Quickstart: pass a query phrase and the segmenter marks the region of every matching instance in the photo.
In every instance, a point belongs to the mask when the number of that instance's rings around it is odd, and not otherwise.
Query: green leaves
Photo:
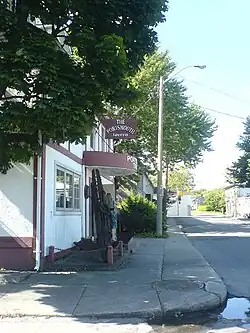
[[[156,216],[157,210],[155,205],[142,196],[138,195],[131,195],[125,199],[120,203],[118,207],[120,211],[120,220],[123,226],[125,226],[126,230],[133,233],[150,232],[154,232],[156,229]]]
[[[208,210],[208,211],[221,212],[225,207],[225,194],[224,190],[219,189],[215,189],[215,190],[206,191],[205,194],[205,203],[204,203]]]
[[[26,161],[40,149],[37,136],[38,130],[42,134],[43,142],[53,141],[59,143],[67,141],[83,142],[89,133],[97,117],[103,114],[103,105],[108,103],[112,105],[120,105],[133,97],[133,86],[129,83],[128,76],[135,72],[142,63],[145,55],[155,49],[157,37],[153,29],[158,23],[164,21],[164,13],[167,9],[167,0],[137,0],[126,2],[119,0],[100,1],[82,0],[25,0],[13,2],[12,11],[8,10],[7,0],[0,0],[0,25],[4,33],[0,38],[0,132],[5,149],[1,151],[0,172],[6,172],[13,163]],[[9,133],[15,134],[18,139],[20,133],[28,134],[32,140],[23,140],[12,144]],[[39,28],[27,22],[28,17],[37,21]]]
[[[164,116],[163,159],[164,165],[173,165],[177,163],[182,162],[189,166],[194,166],[202,160],[202,156],[205,151],[212,151],[211,139],[216,129],[214,121],[199,107],[190,103],[186,93],[186,87],[176,78],[166,82],[164,86]],[[126,105],[122,111],[124,117],[136,117],[138,125],[138,139],[134,142],[123,142],[119,145],[118,149],[129,152],[138,158],[140,171],[154,172],[156,167],[157,153],[158,127],[158,87],[160,74],[167,79],[173,72],[175,68],[175,64],[171,61],[167,52],[162,54],[157,52],[152,55],[145,57],[144,64],[135,75],[129,78],[129,82],[136,89],[137,97],[133,102]]]
[[[239,141],[237,144],[237,148],[242,152],[242,154],[238,159],[237,161],[233,162],[231,167],[227,169],[227,179],[230,183],[234,184],[243,185],[247,187],[250,187],[250,167],[249,163],[250,159],[250,117],[247,117],[247,118],[244,124],[244,132]]]
[[[174,170],[169,172],[168,185],[170,191],[175,191],[190,192],[194,187],[194,178],[190,170],[184,167],[179,167]]]

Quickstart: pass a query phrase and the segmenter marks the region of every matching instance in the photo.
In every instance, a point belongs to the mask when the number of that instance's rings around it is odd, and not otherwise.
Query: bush
[[[208,207],[206,205],[202,205],[198,207],[198,210],[201,212],[207,212],[208,211]]]
[[[206,192],[205,195],[205,205],[207,206],[207,210],[210,211],[220,212],[224,210],[226,206],[225,199],[225,194],[224,190],[218,189],[214,189],[216,190],[211,190]]]
[[[127,231],[134,233],[150,233],[155,232],[156,228],[156,224],[157,210],[156,205],[142,196],[138,195],[132,195],[123,200],[119,205],[120,213],[120,221]]]

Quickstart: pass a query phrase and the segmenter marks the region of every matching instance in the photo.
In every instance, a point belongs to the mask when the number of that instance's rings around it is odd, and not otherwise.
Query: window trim
[[[54,174],[54,205],[53,203],[54,209],[54,215],[63,214],[61,213],[68,214],[81,214],[82,210],[82,203],[81,205],[82,197],[82,185],[81,187],[82,181],[82,177],[81,173],[75,171],[55,161]],[[59,170],[65,173],[67,173],[73,176],[73,181],[75,176],[79,177],[79,209],[72,208],[60,207],[56,207],[56,188],[57,170]],[[72,197],[73,203],[73,207],[74,205],[74,185],[73,188],[73,199]],[[65,192],[65,187],[66,177],[64,177],[64,190]]]
[[[112,140],[114,139],[108,139],[108,151],[110,152],[114,152],[114,150],[112,146],[112,142],[113,144]]]
[[[92,130],[91,135],[89,137],[90,139],[89,144],[91,149],[95,150],[96,133],[96,129],[95,126]]]

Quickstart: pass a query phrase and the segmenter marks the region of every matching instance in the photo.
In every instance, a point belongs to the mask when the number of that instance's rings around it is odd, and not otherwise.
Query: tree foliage
[[[237,161],[233,162],[232,166],[227,170],[227,175],[228,181],[232,184],[243,185],[247,187],[250,187],[250,168],[249,164],[250,158],[250,117],[248,117],[245,122],[244,125],[244,132],[242,136],[240,138],[236,146],[240,150],[242,154],[238,159]]]
[[[224,209],[226,204],[225,201],[225,191],[221,189],[216,189],[214,190],[206,191],[205,194],[205,201],[204,203],[207,208],[208,211],[220,212]]]
[[[176,191],[189,192],[193,189],[195,185],[194,183],[194,179],[193,175],[187,167],[182,166],[175,169],[169,173],[168,184],[169,190],[172,191]]]
[[[70,141],[82,142],[90,131],[95,121],[95,117],[103,113],[103,103],[108,102],[112,105],[118,105],[133,94],[128,76],[135,72],[143,61],[144,55],[154,52],[157,42],[157,35],[154,29],[157,24],[164,21],[164,13],[167,9],[167,0],[140,0],[127,2],[118,0],[101,1],[103,0],[20,0],[14,1],[0,0],[0,24],[1,28],[0,45],[0,127],[1,145],[5,148],[0,150],[0,172],[5,172],[16,162],[28,162],[33,154],[39,152],[38,133],[41,133],[44,143],[51,141],[59,143]],[[35,20],[39,27],[34,25]]]
[[[122,224],[126,229],[128,231],[134,233],[155,232],[156,228],[156,220],[157,210],[155,204],[149,201],[142,196],[138,195],[131,195],[125,199],[119,204],[120,216],[120,220]]]
[[[186,87],[178,79],[174,78],[166,82],[164,86],[164,114],[163,161],[165,165],[174,164],[183,161],[185,164],[194,166],[201,161],[203,152],[211,150],[211,139],[216,128],[214,121],[198,106],[190,103],[186,93]],[[167,52],[163,53],[156,52],[150,56],[146,56],[144,64],[135,75],[130,78],[131,85],[137,90],[138,95],[137,99],[124,107],[122,112],[124,117],[136,117],[138,126],[138,138],[134,141],[124,141],[117,147],[121,151],[127,151],[138,158],[138,164],[141,169],[146,171],[155,170],[157,155],[158,109],[158,84],[160,75],[163,75],[165,79],[170,77],[175,68],[175,64],[171,60]]]
[[[204,194],[206,191],[206,189],[201,189],[197,190],[193,190],[192,189],[191,194],[194,199],[198,199],[204,196]]]

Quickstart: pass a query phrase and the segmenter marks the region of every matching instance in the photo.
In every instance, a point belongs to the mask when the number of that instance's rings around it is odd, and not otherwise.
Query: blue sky
[[[238,3],[232,0],[169,0],[170,4],[166,22],[157,28],[161,49],[168,50],[172,59],[177,65],[178,69],[189,65],[204,64],[208,67],[204,70],[190,68],[181,73],[181,77],[185,79],[185,83],[188,88],[188,93],[193,101],[202,106],[246,118],[250,113],[250,40],[249,34],[250,28],[249,14],[250,10],[250,0],[240,0]],[[239,136],[243,132],[242,120],[225,116],[210,112],[211,117],[215,118],[219,127],[213,139],[214,152],[204,154],[204,162],[199,165],[195,171],[196,187],[212,188],[223,186],[225,179],[225,170],[239,154],[235,146]],[[231,97],[216,92],[210,88],[216,89],[230,95]]]

